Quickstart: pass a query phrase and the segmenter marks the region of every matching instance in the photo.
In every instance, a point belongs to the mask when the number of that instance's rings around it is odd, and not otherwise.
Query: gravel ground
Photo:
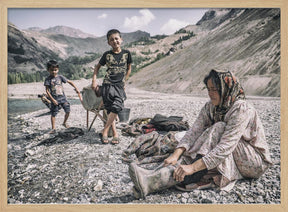
[[[155,204],[195,204],[199,203],[210,204],[280,204],[280,196],[281,192],[280,183],[280,99],[275,98],[249,98],[248,101],[255,106],[259,113],[263,122],[274,165],[260,178],[256,180],[240,180],[230,192],[221,191],[217,189],[203,190],[195,190],[191,192],[182,192],[172,188],[150,195],[144,200],[136,200],[132,195],[132,188],[133,184],[128,174],[128,165],[121,162],[121,153],[136,138],[120,134],[121,144],[115,146],[111,145],[102,145],[98,133],[103,127],[103,122],[97,119],[89,133],[86,126],[86,112],[81,105],[72,105],[69,121],[70,126],[83,129],[84,135],[68,141],[46,145],[35,146],[45,139],[52,136],[47,133],[50,129],[50,117],[47,113],[48,109],[8,118],[8,204],[52,203],[61,204]],[[208,99],[199,97],[193,97],[186,95],[149,93],[131,88],[127,90],[128,98],[125,103],[126,107],[131,108],[130,119],[142,117],[152,117],[157,113],[167,116],[173,115],[182,116],[191,126],[201,108]],[[64,130],[61,126],[64,114],[62,110],[58,115],[56,121],[58,131]],[[90,113],[89,124],[93,118],[94,114]]]

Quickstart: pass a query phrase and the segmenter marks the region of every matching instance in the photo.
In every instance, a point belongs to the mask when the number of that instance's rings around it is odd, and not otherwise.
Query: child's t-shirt
[[[44,84],[44,86],[48,86],[51,94],[53,97],[53,98],[57,100],[57,101],[61,99],[66,99],[66,97],[64,91],[63,84],[61,83],[66,83],[67,81],[67,80],[64,76],[60,75],[58,75],[55,77],[49,76],[45,79]]]
[[[107,69],[106,74],[103,81],[104,84],[119,83],[124,81],[124,78],[127,71],[127,66],[132,63],[132,59],[130,51],[122,49],[120,53],[116,54],[111,50],[104,53],[99,62],[101,66],[107,65]]]

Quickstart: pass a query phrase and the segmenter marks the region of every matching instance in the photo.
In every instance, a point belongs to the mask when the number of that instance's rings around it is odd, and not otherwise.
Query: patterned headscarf
[[[216,106],[213,112],[213,120],[214,122],[223,121],[225,115],[232,106],[235,101],[239,99],[245,99],[245,96],[244,91],[240,84],[234,75],[229,71],[224,71],[216,70],[212,69],[210,73],[209,76],[215,75],[218,79],[217,79],[213,81],[219,84],[215,85],[219,90],[220,98],[220,105]]]

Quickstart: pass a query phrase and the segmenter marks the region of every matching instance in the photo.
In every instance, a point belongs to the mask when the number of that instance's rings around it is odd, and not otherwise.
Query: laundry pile
[[[135,136],[135,139],[122,154],[122,162],[128,163],[135,162],[139,164],[143,164],[161,162],[169,156],[175,149],[179,141],[177,138],[177,134],[182,131],[186,131],[190,128],[186,121],[183,121],[183,117],[175,116],[171,116],[167,117],[159,114],[157,114],[152,118],[138,118],[130,121],[127,125],[122,128],[122,134],[126,135]],[[132,156],[135,154],[137,158],[135,160]],[[183,133],[180,134],[184,135]]]
[[[175,116],[171,116],[167,117],[160,114],[157,114],[152,118],[147,117],[143,118],[137,118],[132,120],[127,124],[122,126],[122,133],[123,135],[136,136],[149,133],[153,131],[162,131],[166,132],[175,131],[186,131],[189,129],[189,125],[187,121],[183,121],[183,117]]]

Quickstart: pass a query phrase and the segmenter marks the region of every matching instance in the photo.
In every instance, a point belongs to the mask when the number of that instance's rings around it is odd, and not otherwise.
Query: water
[[[47,112],[49,112],[49,108],[42,102],[40,98],[38,99],[8,99],[8,114],[11,115],[22,114],[30,112],[33,112],[38,110],[47,109]],[[71,105],[77,104],[81,104],[79,100],[77,99],[68,99]]]

